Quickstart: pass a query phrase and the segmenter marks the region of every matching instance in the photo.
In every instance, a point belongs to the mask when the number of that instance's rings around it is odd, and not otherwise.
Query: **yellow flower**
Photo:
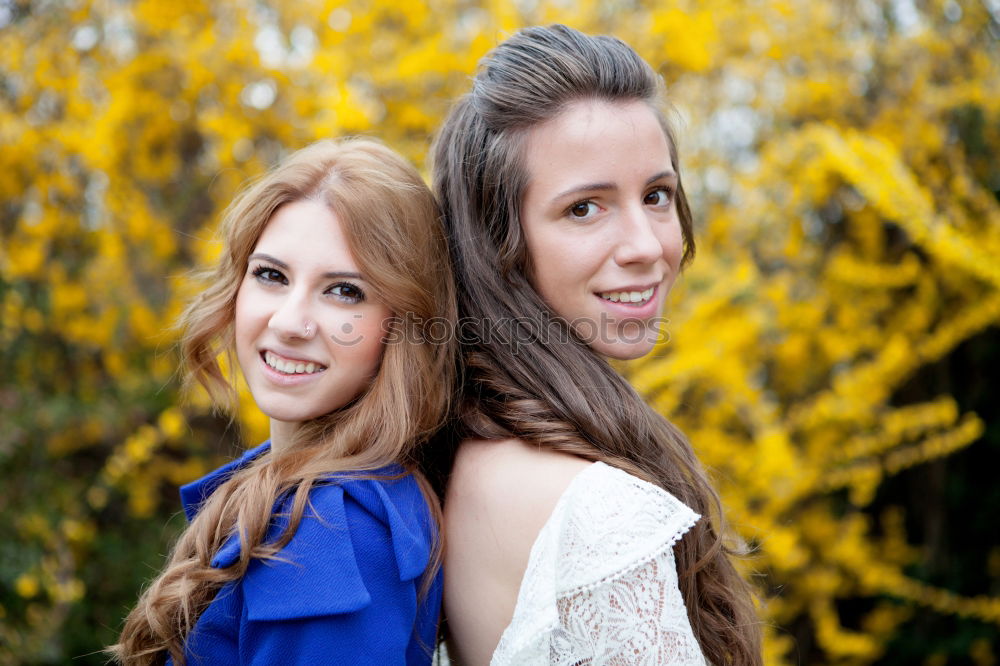
[[[39,581],[36,576],[28,574],[22,574],[15,580],[15,590],[19,596],[28,599],[35,597],[39,593],[40,589]]]
[[[183,414],[179,408],[175,407],[171,407],[161,413],[158,419],[158,426],[164,437],[170,440],[180,439],[186,432],[187,425]]]

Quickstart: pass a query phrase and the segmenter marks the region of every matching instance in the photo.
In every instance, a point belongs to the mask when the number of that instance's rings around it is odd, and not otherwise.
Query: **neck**
[[[272,418],[270,421],[270,433],[271,449],[272,453],[284,453],[290,445],[295,431],[299,424],[295,422],[278,421]]]

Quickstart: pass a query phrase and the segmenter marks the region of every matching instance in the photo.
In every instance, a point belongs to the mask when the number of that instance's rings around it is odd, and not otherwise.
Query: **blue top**
[[[415,479],[396,464],[373,472],[377,475],[406,475],[392,479],[344,479],[339,473],[312,488],[303,518],[290,542],[277,554],[278,560],[251,560],[245,576],[222,587],[188,636],[186,655],[189,664],[431,664],[441,599],[442,576],[439,570],[426,596],[418,600],[423,574],[428,565],[437,529]],[[271,448],[267,441],[227,465],[180,489],[187,519],[192,520],[202,503],[234,472]],[[292,500],[289,494],[277,502],[266,540],[276,539],[287,526]],[[222,569],[238,561],[241,545],[237,534],[224,543],[210,564]]]

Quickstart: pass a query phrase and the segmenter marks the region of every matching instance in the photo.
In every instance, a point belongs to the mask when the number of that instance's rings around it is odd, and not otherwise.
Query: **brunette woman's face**
[[[235,312],[235,338],[238,361],[258,407],[274,421],[294,423],[316,418],[344,406],[366,389],[376,372],[383,352],[383,323],[391,314],[386,306],[370,297],[371,289],[354,260],[340,221],[326,205],[308,199],[282,205],[272,216],[252,252],[237,298]]]
[[[675,200],[678,177],[672,166],[670,144],[652,109],[644,102],[611,103],[597,100],[575,102],[558,116],[528,131],[525,157],[529,180],[522,204],[521,222],[529,258],[529,280],[551,309],[573,324],[574,330],[600,354],[617,359],[633,359],[648,353],[660,336],[661,309],[679,271],[684,246]]]

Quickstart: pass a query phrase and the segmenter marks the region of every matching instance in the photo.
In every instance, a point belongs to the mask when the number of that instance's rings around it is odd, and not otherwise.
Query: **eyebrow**
[[[553,201],[558,201],[570,195],[584,192],[599,191],[607,191],[616,189],[616,184],[605,182],[598,182],[576,186],[564,191],[553,197]],[[670,169],[658,173],[648,179],[645,184],[647,186],[661,179],[666,179],[677,180],[677,175],[674,170]]]
[[[254,253],[247,259],[252,260],[263,260],[271,263],[284,270],[289,271],[290,267],[285,263],[270,255],[263,253]],[[359,273],[353,272],[333,271],[335,272],[327,272],[322,274],[321,278],[332,279],[349,278],[363,280],[363,276]]]

